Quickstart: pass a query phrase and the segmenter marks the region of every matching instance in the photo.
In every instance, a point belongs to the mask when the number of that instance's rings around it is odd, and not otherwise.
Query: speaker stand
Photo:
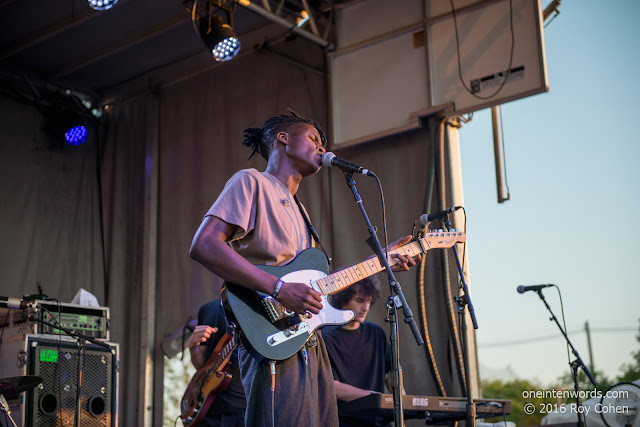
[[[81,414],[81,393],[82,383],[83,377],[84,367],[85,345],[86,343],[84,339],[80,337],[76,337],[77,341],[78,350],[77,367],[77,377],[76,400],[77,405],[76,407],[75,426],[78,427],[82,424],[80,422]]]

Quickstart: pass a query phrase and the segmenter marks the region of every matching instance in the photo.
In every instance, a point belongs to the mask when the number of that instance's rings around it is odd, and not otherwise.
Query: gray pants
[[[306,345],[295,355],[285,360],[276,362],[276,373],[275,392],[271,391],[272,378],[269,362],[265,360],[257,360],[242,346],[239,350],[239,358],[242,381],[247,399],[247,409],[245,415],[245,426],[284,427],[312,426],[319,427],[338,427],[337,403],[331,367],[324,343],[318,332],[317,346]]]

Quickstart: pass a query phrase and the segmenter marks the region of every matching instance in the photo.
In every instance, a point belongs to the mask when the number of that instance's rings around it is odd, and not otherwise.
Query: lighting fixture
[[[96,10],[105,10],[109,9],[114,6],[117,2],[119,0],[88,0],[90,7]]]
[[[208,17],[201,18],[199,27],[200,35],[204,43],[212,53],[216,61],[227,61],[233,58],[240,50],[240,42],[233,31],[232,27],[228,24],[219,16],[211,13]]]
[[[198,17],[196,10],[198,0],[194,0],[192,8],[192,24],[196,32],[213,55],[215,60],[220,62],[230,60],[240,51],[241,45],[239,40],[235,34],[232,27],[232,12],[229,8],[224,6],[224,1],[208,0],[208,8],[207,13]],[[226,21],[220,16],[214,13],[214,7],[226,14],[227,18]],[[196,26],[196,20],[200,21]]]
[[[87,128],[85,126],[79,125],[78,126],[74,126],[67,130],[65,134],[65,139],[68,144],[76,146],[81,144],[85,142],[87,138],[88,134]]]

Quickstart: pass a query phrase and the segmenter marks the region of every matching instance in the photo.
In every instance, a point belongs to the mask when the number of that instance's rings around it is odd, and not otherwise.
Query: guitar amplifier
[[[53,326],[45,325],[38,322],[27,321],[27,316],[31,315],[39,319],[71,330],[92,338],[109,340],[109,307],[93,307],[67,303],[60,303],[42,300],[35,300],[36,307],[23,310],[0,310],[0,324],[6,325],[20,338],[27,334],[39,334],[58,335],[65,334]]]
[[[60,335],[35,335],[27,334],[20,340],[3,341],[0,356],[0,378],[28,375],[33,375],[43,378],[42,384],[8,401],[12,417],[18,426],[73,426],[77,409],[78,348],[76,340]],[[118,427],[118,344],[104,342],[108,348],[87,342],[85,346],[83,372],[80,399],[80,425],[90,427]],[[5,427],[13,426],[8,420],[0,416],[0,426]]]

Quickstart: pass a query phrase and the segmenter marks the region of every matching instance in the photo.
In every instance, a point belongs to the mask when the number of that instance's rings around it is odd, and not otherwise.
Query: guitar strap
[[[298,198],[297,195],[294,195],[294,199],[304,220],[307,227],[315,242],[325,255],[329,264],[331,264],[331,259],[320,242],[319,237],[315,229],[311,223],[306,213],[306,212]]]

